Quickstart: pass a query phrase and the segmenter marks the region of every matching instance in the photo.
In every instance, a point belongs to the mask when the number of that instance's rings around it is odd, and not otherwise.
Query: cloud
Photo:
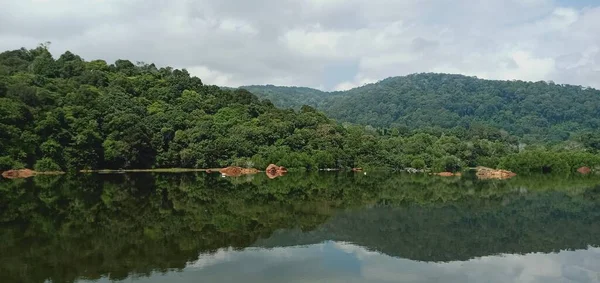
[[[269,0],[247,1],[223,0],[178,1],[104,0],[77,1],[61,0],[3,0],[0,12],[0,49],[31,48],[42,42],[52,41],[51,51],[57,56],[68,49],[88,59],[103,59],[112,61],[120,58],[188,69],[207,83],[234,86],[250,84],[276,84],[321,87],[327,89],[345,89],[388,77],[419,72],[450,72],[496,79],[551,80],[557,82],[599,87],[600,60],[600,5],[593,2],[577,6],[570,1],[538,0],[498,0],[482,1],[452,0],[373,0],[369,1],[357,0]],[[351,71],[335,76],[328,73],[340,69],[335,66],[353,66]]]
[[[347,90],[358,87],[368,84],[373,83],[377,81],[378,80],[373,78],[363,77],[358,75],[351,81],[346,81],[339,84],[335,86],[333,90],[338,91],[342,91]]]
[[[191,67],[186,67],[189,73],[211,83],[216,85],[225,86],[230,84],[230,76],[226,74],[222,73],[218,71],[214,71],[205,66],[193,66]]]

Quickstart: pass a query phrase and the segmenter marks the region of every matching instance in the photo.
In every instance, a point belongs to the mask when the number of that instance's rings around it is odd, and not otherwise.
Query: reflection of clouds
[[[586,250],[572,251],[565,251],[550,254],[536,253],[524,255],[510,255],[488,256],[465,261],[459,261],[443,263],[431,263],[391,258],[384,256],[378,256],[363,260],[363,276],[368,279],[389,280],[395,276],[403,282],[435,282],[439,280],[446,282],[600,282],[600,248],[590,248]]]
[[[381,253],[377,252],[368,250],[360,246],[355,245],[351,243],[343,242],[331,242],[336,248],[345,252],[349,254],[355,254],[358,259],[362,259],[371,256],[381,255],[379,254]]]
[[[473,277],[481,278],[487,274],[497,274],[501,278],[515,282],[534,282],[538,279],[544,278],[544,281],[559,278],[561,277],[560,270],[561,262],[552,254],[530,254],[525,256],[519,255],[504,255],[500,257],[484,257],[462,263],[455,262],[439,265],[449,273],[468,272]]]
[[[482,257],[470,260],[439,263],[414,261],[408,259],[396,258],[370,251],[362,247],[346,243],[327,242],[316,245],[274,248],[270,249],[250,248],[242,250],[221,249],[212,254],[203,254],[181,272],[173,272],[165,274],[156,274],[149,278],[138,278],[144,282],[367,282],[505,282],[600,282],[600,248],[588,248],[587,250],[565,251],[550,254],[536,253],[524,255],[513,255],[509,254]]]

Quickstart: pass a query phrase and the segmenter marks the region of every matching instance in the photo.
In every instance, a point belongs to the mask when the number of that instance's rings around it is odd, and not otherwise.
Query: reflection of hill
[[[312,229],[326,220],[332,204],[316,196],[309,198],[290,196],[284,201],[265,193],[262,197],[255,195],[258,190],[251,183],[235,185],[217,175],[209,176],[189,174],[152,176],[147,174],[136,175],[64,177],[57,178],[22,180],[0,183],[0,271],[2,282],[72,282],[79,278],[96,279],[106,275],[113,280],[123,279],[133,274],[143,276],[153,271],[163,271],[183,268],[187,263],[196,259],[199,253],[207,253],[223,247],[244,248],[261,237],[267,237],[276,229],[297,227],[303,229]]]
[[[193,174],[165,174],[99,175],[36,177],[32,179],[0,182],[0,273],[5,282],[72,282],[78,278],[96,279],[105,276],[116,279],[158,271],[182,268],[200,253],[209,253],[223,247],[243,248],[256,243],[260,245],[288,245],[332,239],[349,241],[393,255],[430,260],[439,260],[465,258],[475,255],[501,252],[542,251],[577,247],[594,242],[590,235],[598,229],[598,191],[588,189],[599,184],[600,180],[589,178],[543,180],[518,178],[505,182],[482,182],[468,178],[452,179],[408,175],[292,174],[270,181],[263,175],[250,179],[228,179],[215,175]],[[273,236],[273,231],[284,231]]]
[[[310,244],[330,240],[349,242],[393,256],[423,261],[440,261],[465,260],[476,257],[503,253],[520,254],[535,252],[556,252],[560,250],[585,249],[589,245],[600,246],[600,203],[583,197],[571,197],[559,192],[555,192],[517,197],[509,197],[494,204],[474,201],[468,204],[447,204],[429,207],[412,205],[397,207],[376,207],[349,211],[340,213],[318,228],[310,232],[292,231],[279,231],[270,238],[258,241],[255,246],[268,247]]]

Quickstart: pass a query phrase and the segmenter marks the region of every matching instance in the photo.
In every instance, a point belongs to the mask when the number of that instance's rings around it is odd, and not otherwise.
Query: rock
[[[274,164],[270,164],[267,168],[266,171],[269,172],[287,172],[287,170],[286,168],[282,166],[278,166]]]
[[[287,170],[286,168],[282,166],[278,166],[274,164],[270,164],[266,169],[265,172],[268,177],[272,179],[278,177],[285,175],[286,172],[287,174]]]
[[[506,170],[499,169],[495,169],[480,166],[475,168],[477,172],[476,174],[479,179],[507,179],[516,176],[516,173]]]
[[[36,172],[32,170],[28,169],[21,169],[17,170],[9,170],[2,173],[2,176],[5,178],[13,179],[18,178],[28,178],[36,175]]]
[[[356,172],[360,172],[364,170],[363,169],[359,167],[357,168],[352,168],[352,171]]]
[[[226,176],[233,176],[231,177],[239,176],[241,175],[242,169],[243,168],[235,166],[231,166],[219,170],[220,173]]]
[[[257,174],[259,171],[258,169],[252,168],[242,168],[241,173],[243,175],[253,174]]]
[[[231,166],[219,170],[219,171],[223,176],[236,177],[243,175],[255,174],[259,172],[260,171],[254,168],[244,168],[235,166]]]
[[[585,167],[579,167],[581,168],[577,169],[578,172],[585,175],[591,173],[591,169],[589,167],[583,166]]]

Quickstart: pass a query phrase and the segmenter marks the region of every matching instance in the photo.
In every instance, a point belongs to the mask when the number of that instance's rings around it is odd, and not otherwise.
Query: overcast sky
[[[419,72],[458,73],[493,79],[545,80],[600,88],[600,0],[489,0],[485,1],[451,0],[202,0],[195,1],[159,0],[0,0],[0,49],[33,48],[45,41],[52,42],[50,49],[56,57],[68,49],[88,60],[101,58],[111,62],[119,58],[187,69],[206,83],[228,86],[257,84],[293,85],[313,87],[325,90],[346,89],[385,78]]]

